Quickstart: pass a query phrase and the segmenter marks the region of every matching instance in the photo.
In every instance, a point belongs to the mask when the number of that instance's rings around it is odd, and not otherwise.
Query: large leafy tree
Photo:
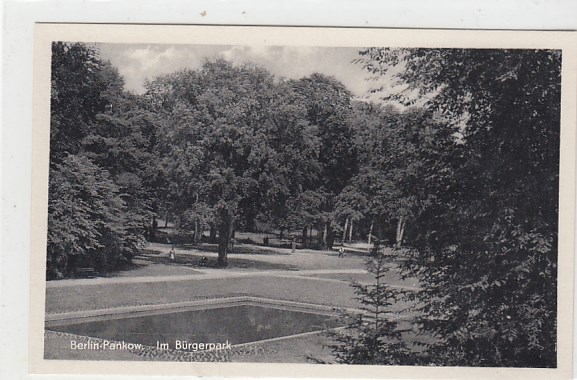
[[[261,187],[259,207],[253,207],[258,212],[257,219],[266,225],[277,228],[282,232],[286,229],[291,230],[311,223],[318,208],[318,197],[308,197],[317,186],[321,170],[319,155],[321,143],[318,134],[318,127],[310,123],[307,113],[306,99],[295,87],[295,81],[277,82],[274,88],[274,95],[269,106],[270,117],[265,136],[268,153],[266,164],[262,168],[259,177],[259,183]]]
[[[130,229],[136,234],[141,233],[149,222],[154,210],[153,206],[158,185],[155,181],[157,174],[157,168],[153,150],[155,143],[157,118],[149,109],[145,101],[134,95],[126,93],[122,90],[123,80],[111,66],[105,64],[102,74],[115,84],[108,87],[109,91],[107,111],[97,114],[88,134],[81,141],[82,153],[98,166],[108,171],[112,179],[119,188],[127,207],[125,212],[131,223]]]
[[[102,63],[95,48],[81,43],[73,43],[55,42],[52,46],[51,85],[51,119],[50,160],[51,164],[57,164],[68,154],[75,154],[80,151],[81,141],[89,132],[91,125],[97,114],[105,111],[108,103],[104,97],[106,86],[106,82],[102,80],[100,73],[102,69]]]
[[[415,215],[408,232],[410,248],[406,269],[410,274],[419,276],[424,290],[417,294],[424,317],[420,322],[425,332],[439,337],[438,341],[430,346],[423,361],[432,364],[452,365],[552,367],[556,365],[557,251],[560,94],[560,52],[541,50],[387,49],[374,48],[362,52],[361,63],[374,74],[381,75],[397,65],[402,65],[397,78],[410,90],[415,90],[429,99],[428,108],[437,115],[443,130],[420,154],[426,164],[420,167],[415,185],[423,188],[428,200]],[[411,103],[402,93],[392,97]]]
[[[344,85],[333,77],[327,76],[319,73],[315,73],[293,84],[298,92],[304,97],[309,123],[317,127],[320,140],[320,148],[319,157],[324,174],[320,177],[321,185],[328,191],[336,195],[344,188],[356,170],[356,152],[354,142],[354,132],[349,122],[349,117],[352,107],[352,94]]]
[[[301,205],[303,210],[309,210],[302,220],[323,230],[322,239],[323,246],[331,247],[335,217],[334,209],[337,197],[348,183],[350,179],[357,171],[356,147],[354,143],[354,129],[350,122],[350,115],[352,111],[352,93],[340,82],[333,77],[327,76],[319,73],[315,73],[309,76],[294,82],[295,90],[304,97],[308,122],[316,128],[319,141],[319,153],[318,160],[321,172],[317,179],[315,186],[309,189],[309,197],[302,200],[320,198],[322,202]]]
[[[85,44],[56,42],[52,47],[52,69],[49,210],[48,255],[48,275],[59,277],[73,271],[77,266],[89,266],[101,269],[113,269],[130,260],[143,240],[144,222],[150,199],[145,173],[151,160],[150,149],[154,139],[154,131],[149,117],[139,105],[136,97],[124,92],[122,78],[110,64],[101,60],[96,49]]]
[[[325,227],[325,241],[330,232],[330,224],[336,195],[344,188],[356,163],[354,151],[353,132],[348,123],[351,95],[345,87],[333,78],[317,74],[298,80],[278,81],[268,72],[252,65],[235,66],[221,59],[206,62],[200,70],[188,70],[158,78],[149,84],[147,97],[158,111],[164,115],[165,125],[158,151],[163,169],[169,179],[166,203],[171,204],[196,220],[195,225],[201,220],[210,221],[219,228],[221,265],[225,265],[227,237],[235,226],[253,230],[256,223],[281,230],[314,226]],[[211,184],[224,184],[217,188],[210,188]]]
[[[99,167],[83,155],[69,155],[50,170],[50,178],[48,212],[48,237],[47,272],[50,277],[60,277],[74,272],[77,267],[89,266],[99,269],[114,268],[130,260],[136,247],[140,241],[136,235],[128,233],[132,222],[125,203],[121,196],[119,187],[111,180],[109,173]]]
[[[163,110],[166,120],[162,130],[158,153],[165,171],[170,181],[170,192],[181,209],[208,212],[219,231],[219,265],[227,266],[227,248],[235,226],[241,222],[250,225],[259,214],[265,218],[278,220],[286,211],[288,200],[308,183],[310,175],[314,175],[314,159],[316,155],[314,132],[308,124],[296,93],[274,81],[274,77],[264,69],[250,64],[235,66],[221,59],[205,62],[200,70],[187,70],[161,78],[149,85],[149,96]]]
[[[424,167],[434,160],[432,148],[442,137],[443,130],[435,127],[435,122],[430,112],[422,108],[410,107],[402,111],[395,106],[361,102],[355,102],[349,121],[355,128],[355,146],[357,154],[358,172],[350,179],[349,183],[338,196],[335,210],[341,219],[346,217],[363,221],[370,234],[374,233],[379,238],[388,240],[392,244],[401,244],[407,227],[427,202],[428,195],[421,185],[419,177]]]

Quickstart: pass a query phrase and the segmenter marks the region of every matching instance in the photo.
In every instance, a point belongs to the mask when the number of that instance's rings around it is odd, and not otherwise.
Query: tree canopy
[[[423,328],[443,339],[430,347],[424,362],[447,365],[504,366],[527,366],[550,367],[556,364],[556,297],[560,104],[560,55],[558,51],[443,49],[368,49],[362,53],[361,63],[374,74],[381,75],[398,63],[404,66],[397,78],[409,88],[430,97],[428,107],[440,121],[432,132],[420,127],[419,134],[427,139],[434,132],[435,138],[418,147],[425,164],[419,167],[415,185],[424,190],[425,198],[418,199],[420,210],[414,214],[409,228],[411,252],[406,267],[407,273],[418,274],[424,289],[420,294]]]

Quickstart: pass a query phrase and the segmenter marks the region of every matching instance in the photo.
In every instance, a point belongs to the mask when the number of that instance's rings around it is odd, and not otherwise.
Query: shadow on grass
[[[232,254],[243,254],[266,255],[290,255],[290,253],[285,251],[279,251],[279,249],[287,249],[291,246],[278,246],[270,247],[254,244],[247,244],[241,243],[235,245],[231,253]],[[202,244],[193,245],[191,244],[177,245],[177,248],[183,250],[197,250],[207,252],[218,253],[218,244],[212,244],[204,243]]]
[[[148,253],[137,257],[143,259],[144,259],[152,264],[161,264],[175,266],[183,266],[200,269],[205,268],[218,269],[244,269],[267,270],[280,270],[295,271],[300,269],[295,266],[277,263],[271,263],[231,257],[228,257],[228,265],[226,268],[222,268],[218,266],[216,257],[207,257],[206,261],[202,261],[202,255],[183,255],[176,254],[175,259],[171,261],[165,254],[151,253],[153,254]]]
[[[116,268],[103,271],[99,273],[99,277],[103,277],[108,278],[113,277],[117,277],[122,273],[134,271],[148,267],[153,262],[149,259],[155,257],[159,257],[163,254],[158,251],[146,249],[134,257],[132,261],[128,263],[124,263]],[[134,260],[139,261],[141,262],[135,262]]]

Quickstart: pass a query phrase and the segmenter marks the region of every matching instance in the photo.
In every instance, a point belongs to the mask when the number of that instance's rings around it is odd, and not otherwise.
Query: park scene
[[[557,280],[559,188],[561,53],[553,50],[279,47],[111,44],[56,42],[52,43],[50,145],[44,358],[62,360],[172,361],[555,368],[557,364]]]

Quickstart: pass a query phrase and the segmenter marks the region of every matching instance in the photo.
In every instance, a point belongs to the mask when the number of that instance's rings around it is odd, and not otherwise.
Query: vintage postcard
[[[31,272],[30,370],[34,373],[137,374],[244,377],[455,378],[523,377],[528,378],[571,378],[572,353],[577,57],[576,32],[466,31],[204,26],[37,24],[35,45],[34,178]]]

